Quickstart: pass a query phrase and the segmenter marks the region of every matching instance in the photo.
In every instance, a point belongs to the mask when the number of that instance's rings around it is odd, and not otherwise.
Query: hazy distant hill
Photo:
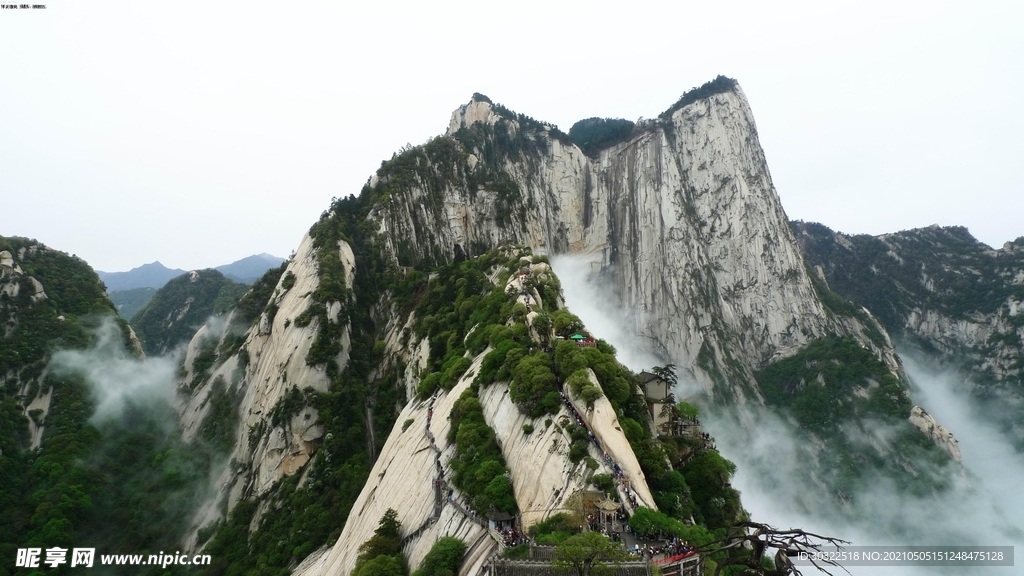
[[[143,265],[126,272],[108,272],[96,271],[106,286],[110,298],[116,306],[120,316],[129,320],[141,309],[147,305],[158,289],[162,288],[172,279],[187,273],[185,270],[168,268],[158,261]],[[263,253],[244,258],[228,264],[213,268],[232,281],[243,284],[252,284],[268,270],[280,266],[284,259]]]
[[[157,291],[157,288],[147,287],[140,287],[127,290],[121,290],[111,291],[108,295],[117,307],[118,314],[123,318],[130,319],[141,309],[147,305]]]
[[[106,286],[108,293],[115,291],[146,287],[150,288],[159,289],[170,280],[186,272],[180,269],[170,269],[157,261],[143,265],[125,272],[110,272],[96,271],[100,278]]]
[[[188,271],[180,269],[170,269],[157,261],[123,272],[110,272],[96,271],[100,278],[116,303],[118,299],[113,292],[138,288],[148,288],[159,289],[172,279]],[[280,265],[285,259],[264,253],[247,257],[229,264],[218,266],[214,268],[235,282],[250,284],[261,277],[266,271]]]
[[[219,266],[215,269],[234,281],[246,284],[251,284],[263,276],[266,271],[272,268],[277,267],[286,260],[269,254],[263,253],[244,258],[230,264]]]

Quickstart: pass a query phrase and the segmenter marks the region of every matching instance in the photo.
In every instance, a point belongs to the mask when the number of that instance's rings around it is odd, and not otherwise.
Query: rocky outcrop
[[[348,574],[354,565],[359,546],[372,536],[382,515],[390,508],[398,512],[406,537],[403,549],[410,566],[418,566],[437,538],[448,535],[462,538],[472,550],[459,574],[480,574],[484,563],[498,545],[487,536],[486,525],[459,504],[466,498],[450,485],[450,461],[456,446],[447,442],[450,426],[449,416],[453,404],[470,385],[489,349],[476,357],[460,382],[450,392],[441,392],[431,401],[411,401],[401,413],[345,525],[344,531],[332,548],[315,559],[304,563],[296,573],[306,576],[325,574]],[[508,397],[508,384],[496,383],[480,390],[479,397],[487,422],[494,430],[509,469],[523,530],[559,511],[567,511],[570,498],[587,488],[588,478],[595,473],[613,473],[593,444],[589,448],[590,456],[600,463],[597,471],[590,471],[583,462],[575,465],[568,457],[571,439],[562,426],[572,422],[573,415],[564,407],[556,415],[534,420],[523,414]],[[644,505],[656,508],[634,454],[623,436],[620,443],[613,436],[623,434],[619,428],[603,430],[608,439],[604,444],[630,479],[630,484]],[[599,412],[589,411],[586,422],[597,430],[605,424],[611,406],[602,406]],[[442,496],[439,514],[435,508],[439,492]],[[528,423],[535,430],[527,435],[523,428]],[[440,480],[440,493],[434,484]],[[434,473],[439,462],[440,474]]]
[[[16,264],[12,255],[9,251],[5,250],[0,252],[0,275],[5,275],[16,269],[20,274],[21,270]]]
[[[919,406],[914,406],[909,417],[910,422],[930,438],[952,458],[958,462],[963,461],[959,447],[958,442],[950,431],[941,425],[927,412]]]
[[[29,422],[30,450],[35,450],[40,447],[45,426],[46,419],[49,414],[50,407],[53,395],[53,387],[48,387],[45,392],[40,391],[36,397],[31,400],[25,408],[25,413],[29,418]]]
[[[623,474],[623,483],[628,486],[638,505],[656,510],[658,509],[639,463],[620,425],[614,409],[607,397],[603,396],[594,401],[593,406],[587,406],[585,401],[573,395],[571,391],[566,391],[576,411],[583,419],[588,429],[595,435],[603,450],[620,468]],[[600,389],[600,384],[594,372],[588,368],[587,372],[592,385]],[[630,498],[622,498],[623,503],[630,502]],[[597,460],[601,461],[604,454],[599,454]]]
[[[449,534],[470,543],[486,534],[486,528],[455,502],[466,497],[455,491],[450,500],[436,484],[439,480],[447,486],[450,473],[447,464],[455,447],[446,443],[451,422],[447,417],[454,403],[468,386],[472,378],[464,378],[449,393],[440,395],[432,402],[410,402],[400,414],[370,474],[370,478],[354,505],[340,537],[328,553],[298,574],[348,574],[354,565],[360,545],[372,536],[383,514],[390,508],[398,512],[404,537],[416,533],[416,537],[405,542],[403,548],[410,565],[418,566],[436,539]],[[442,478],[436,474],[437,454],[431,444],[432,438],[441,454],[440,461],[444,467]],[[439,515],[435,516],[439,496],[441,508]],[[407,427],[403,424],[409,420],[413,422]],[[480,357],[473,366],[479,367]],[[492,541],[489,551],[496,545]],[[427,420],[432,409],[433,417]]]
[[[950,357],[966,357],[974,370],[984,378],[999,381],[1024,381],[1024,350],[1017,344],[1024,336],[1024,325],[1017,316],[1024,312],[1018,300],[1010,296],[996,312],[987,314],[979,313],[972,314],[967,317],[953,318],[935,310],[926,310],[916,307],[911,310],[907,318],[904,330],[918,339],[929,343]]]
[[[0,292],[12,299],[16,298],[21,292],[23,280],[28,290],[31,303],[36,303],[47,298],[43,285],[35,278],[31,276],[26,276],[10,252],[5,250],[0,252]]]
[[[464,540],[469,550],[460,575],[480,574],[487,559],[499,547],[487,532],[486,520],[477,517],[463,505],[468,499],[451,484],[451,461],[457,447],[448,441],[451,426],[450,415],[453,405],[471,385],[490,350],[490,346],[477,355],[451,391],[440,390],[429,400],[416,400],[410,387],[410,401],[399,415],[336,544],[303,563],[295,573],[307,576],[326,574],[347,574],[352,570],[361,544],[372,537],[381,517],[389,508],[396,510],[403,527],[403,550],[410,566],[418,566],[434,542],[441,536],[455,536]],[[524,530],[558,512],[572,511],[571,500],[586,489],[593,473],[616,474],[610,462],[618,465],[621,472],[620,493],[627,503],[625,486],[637,504],[657,509],[643,473],[607,399],[600,397],[591,409],[578,401],[573,409],[564,403],[557,413],[538,418],[526,416],[509,397],[509,384],[497,381],[477,391],[486,423],[492,428],[508,468],[519,513],[520,525]],[[406,362],[404,381],[417,382],[429,354],[429,340],[406,342],[404,350],[396,337],[412,320],[403,323],[392,319],[386,340],[389,355],[402,357]],[[598,465],[593,471],[583,461],[575,463],[569,458],[572,439],[567,429],[578,413],[601,444],[589,443],[588,454]],[[519,302],[526,302],[515,277],[510,277],[503,288],[518,293]],[[546,263],[532,265],[535,275],[554,274]],[[533,303],[537,303],[538,293],[532,293]],[[600,386],[595,375],[590,374],[595,385]]]

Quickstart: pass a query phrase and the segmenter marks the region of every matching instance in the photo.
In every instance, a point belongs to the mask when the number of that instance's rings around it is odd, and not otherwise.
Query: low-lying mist
[[[907,497],[883,477],[871,478],[845,499],[857,505],[844,508],[815,476],[815,464],[804,437],[790,420],[768,408],[752,405],[702,410],[702,424],[715,438],[720,453],[738,465],[732,484],[741,491],[743,504],[753,519],[781,528],[798,528],[850,541],[852,545],[1024,545],[1024,495],[1019,488],[1024,477],[1024,458],[958,386],[954,376],[934,370],[926,360],[904,357],[905,367],[915,385],[911,394],[913,403],[923,407],[958,438],[964,466],[953,466],[948,488],[942,492]],[[567,305],[595,335],[617,347],[620,361],[636,371],[667,362],[683,365],[681,360],[659,358],[644,348],[628,311],[622,309],[612,287],[592,280],[590,263],[578,257],[558,256],[551,263],[562,284]],[[1024,573],[1018,567],[979,567],[972,570],[956,567],[847,567],[850,574],[977,574],[996,575]],[[866,433],[849,434],[849,441],[886,446],[889,433],[886,423],[868,423]],[[677,390],[677,398],[697,389],[682,383],[686,390]],[[804,568],[804,574],[816,573],[813,568]],[[915,462],[921,470],[929,464]]]
[[[635,371],[665,364],[668,360],[659,356],[654,350],[654,344],[639,334],[636,328],[637,312],[624,309],[619,304],[619,298],[612,287],[591,281],[591,261],[580,257],[560,255],[550,258],[551,264],[561,284],[569,310],[585,322],[586,327],[598,337],[615,346],[619,360]]]
[[[84,350],[63,350],[55,352],[47,368],[56,376],[80,375],[91,392],[97,406],[91,420],[95,423],[116,419],[122,415],[129,404],[145,406],[173,406],[175,391],[175,379],[178,363],[178,353],[160,357],[137,358],[125,349],[123,335],[120,328],[114,320],[108,318],[103,320],[95,332],[95,344]]]
[[[91,516],[78,527],[82,538],[108,553],[151,552],[178,547],[199,505],[213,493],[215,478],[227,465],[228,455],[219,447],[198,437],[187,443],[183,441],[178,417],[177,376],[183,352],[181,348],[162,356],[137,357],[126,347],[123,331],[113,319],[106,318],[95,328],[93,345],[83,350],[62,350],[54,353],[46,370],[63,386],[75,385],[87,389],[94,408],[88,422],[96,431],[88,451],[75,464],[96,479],[90,489],[93,503]]]
[[[1017,451],[1006,436],[996,427],[996,421],[988,417],[986,409],[973,400],[958,378],[950,372],[938,370],[926,360],[901,353],[905,367],[915,386],[914,394],[916,402],[923,406],[941,423],[953,432],[959,443],[965,468],[976,477],[979,492],[990,497],[992,502],[1017,530],[1009,536],[1017,543],[1024,543],[1024,494],[1021,489],[1024,478],[1024,455]]]

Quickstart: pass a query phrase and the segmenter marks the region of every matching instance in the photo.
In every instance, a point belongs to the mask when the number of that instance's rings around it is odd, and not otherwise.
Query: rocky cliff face
[[[487,521],[468,508],[472,497],[454,488],[452,462],[456,449],[450,416],[456,401],[470,388],[492,348],[488,347],[473,357],[468,369],[451,391],[440,390],[428,399],[413,397],[400,413],[336,543],[310,557],[296,571],[297,575],[348,574],[353,569],[360,545],[373,536],[379,520],[389,508],[398,511],[398,519],[405,528],[402,547],[410,566],[418,566],[432,545],[440,536],[455,535],[467,543],[468,551],[460,575],[480,574],[491,555],[499,550],[498,540],[489,534]],[[586,490],[592,474],[614,474],[604,455],[618,464],[639,505],[657,509],[645,476],[607,398],[601,397],[590,407],[569,392],[575,413],[564,404],[555,414],[534,418],[525,414],[511,398],[508,382],[496,382],[478,390],[485,421],[492,428],[507,464],[523,530],[557,512],[572,511],[570,502]],[[568,455],[573,441],[568,430],[578,414],[596,434],[605,452],[588,443],[587,451],[598,467],[591,469],[583,461],[573,462]],[[395,346],[388,352],[407,359],[406,374],[412,378],[424,371],[430,346],[429,339],[399,345],[397,340],[389,339]],[[537,312],[525,317],[533,333],[545,329],[534,325]],[[517,293],[515,277],[510,276],[504,287],[506,292]],[[546,263],[532,266],[535,273],[553,274]],[[515,297],[517,302],[525,305],[528,301],[523,293]],[[590,377],[596,386],[601,386],[591,371]]]
[[[959,462],[962,458],[958,442],[948,430],[939,424],[929,413],[919,406],[914,406],[911,412],[910,421],[912,424],[928,436],[948,453],[950,457]]]
[[[398,511],[403,530],[403,549],[411,565],[417,565],[440,535],[455,535],[470,546],[462,574],[477,574],[500,544],[488,533],[486,521],[471,509],[472,497],[455,488],[450,414],[454,404],[472,384],[492,348],[466,354],[471,363],[451,390],[441,390],[426,399],[415,389],[435,367],[430,338],[419,334],[417,314],[399,306],[401,288],[393,283],[374,307],[377,345],[372,358],[352,357],[351,322],[344,323],[332,363],[321,365],[311,361],[325,322],[336,323],[352,318],[355,309],[344,303],[316,300],[331,274],[325,263],[335,258],[345,284],[358,290],[359,263],[348,242],[317,247],[311,235],[306,237],[283,272],[261,317],[252,323],[236,353],[223,353],[210,369],[199,367],[204,349],[224,350],[232,335],[232,319],[207,324],[195,335],[185,355],[179,389],[190,392],[180,409],[185,441],[202,437],[224,396],[231,400],[234,436],[229,461],[214,481],[214,490],[195,517],[185,546],[193,550],[205,543],[201,530],[225,521],[228,513],[240,508],[251,510],[246,525],[251,532],[277,517],[287,496],[320,489],[329,471],[338,469],[332,460],[354,456],[331,449],[336,430],[354,430],[358,423],[324,415],[318,398],[346,392],[337,375],[348,371],[351,362],[363,361],[371,382],[400,389],[403,397],[384,437],[365,429],[366,453],[371,466],[350,509],[341,535],[305,560],[296,570],[302,574],[348,573],[353,567],[360,545],[372,536],[381,516],[390,508]],[[593,473],[615,473],[608,461],[617,463],[637,504],[657,508],[637,459],[608,400],[600,397],[592,407],[570,394],[581,417],[604,445],[605,454],[590,444],[586,449],[596,468],[569,457],[575,416],[565,404],[553,414],[530,418],[510,396],[509,382],[499,381],[479,390],[480,405],[508,466],[509,478],[525,528],[559,511],[570,510],[570,500],[586,489]],[[533,338],[547,340],[551,324],[533,325],[541,316],[541,286],[518,293],[516,278],[507,272],[500,300],[537,307],[523,317]],[[388,406],[367,401],[354,410],[369,423]],[[525,263],[534,275],[558,283],[547,263],[532,264]],[[304,322],[298,320],[320,306],[323,310]],[[549,300],[547,314],[561,303],[558,297]],[[434,289],[451,290],[454,281],[440,287],[433,281]],[[442,314],[455,305],[442,299]],[[598,378],[591,372],[592,383],[600,390]]]
[[[741,90],[737,87],[678,108],[666,119],[641,123],[630,138],[589,157],[554,129],[477,99],[454,112],[446,137],[409,156],[407,168],[380,171],[369,184],[383,199],[371,213],[399,263],[451,259],[460,253],[475,253],[503,242],[519,242],[550,253],[584,254],[592,259],[595,271],[603,271],[618,289],[620,305],[635,311],[643,333],[652,339],[665,357],[673,359],[709,391],[757,397],[750,373],[828,333],[852,334],[877,350],[897,370],[895,358],[886,343],[874,344],[862,336],[862,324],[875,325],[874,320],[839,319],[829,312],[817,297],[771,181],[749,106]]]
[[[3,342],[15,335],[19,325],[19,316],[47,298],[43,285],[34,277],[26,275],[9,250],[0,251],[0,320],[3,324]],[[34,450],[39,447],[44,429],[44,423],[48,415],[52,397],[52,389],[42,390],[36,381],[35,374],[23,374],[24,368],[14,362],[14,358],[4,358],[3,369],[0,373],[0,389],[7,388],[23,398],[25,416],[33,415],[28,421],[29,449]],[[21,250],[19,255],[23,258],[27,253],[31,257],[39,250],[36,244]]]
[[[293,321],[311,306],[311,297],[320,282],[312,239],[306,235],[277,281],[269,300],[260,304],[261,313],[244,334],[244,342],[235,353],[223,357],[209,370],[199,374],[198,361],[204,350],[221,350],[237,327],[231,318],[211,320],[196,333],[186,351],[178,390],[188,393],[179,409],[184,440],[192,442],[209,419],[215,393],[225,394],[232,399],[234,444],[228,459],[236,465],[222,467],[214,484],[215,490],[194,520],[187,544],[190,548],[197,546],[198,530],[219,520],[243,498],[260,501],[282,479],[304,472],[324,433],[317,410],[296,394],[300,391],[327,392],[329,385],[326,367],[307,363],[306,358],[320,328],[321,318],[314,318],[304,327]],[[351,250],[345,243],[336,249],[347,270],[353,270]],[[349,350],[347,338],[343,339],[336,362],[339,370],[345,367]],[[290,394],[292,399],[288,410],[274,409],[287,405]],[[219,380],[226,390],[219,392],[216,384]],[[252,522],[257,524],[261,513],[257,512]]]

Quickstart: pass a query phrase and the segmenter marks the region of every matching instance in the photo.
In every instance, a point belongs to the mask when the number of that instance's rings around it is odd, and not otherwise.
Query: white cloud
[[[96,409],[91,419],[95,422],[118,419],[129,404],[174,406],[177,368],[177,354],[162,357],[136,358],[124,349],[122,332],[114,321],[108,318],[97,328],[95,345],[85,350],[64,350],[55,352],[47,368],[57,376],[73,374],[81,375],[88,386],[96,403]]]

